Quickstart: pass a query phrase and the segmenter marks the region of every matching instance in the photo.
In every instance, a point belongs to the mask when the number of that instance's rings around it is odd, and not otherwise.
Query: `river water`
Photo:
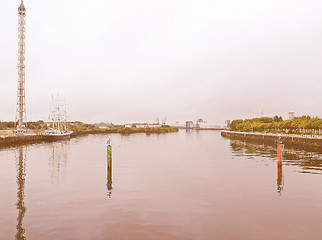
[[[121,239],[150,240],[154,239],[181,240],[199,239],[203,240],[224,239],[248,240],[307,239],[313,240],[322,238],[322,155],[291,149],[284,150],[283,166],[277,164],[276,147],[252,144],[222,138],[219,131],[195,131],[187,132],[182,130],[177,133],[156,135],[134,134],[128,136],[110,135],[113,147],[111,171],[107,171],[106,142],[108,135],[93,135],[72,139],[67,141],[25,146],[0,150],[0,239],[58,240],[67,239]]]

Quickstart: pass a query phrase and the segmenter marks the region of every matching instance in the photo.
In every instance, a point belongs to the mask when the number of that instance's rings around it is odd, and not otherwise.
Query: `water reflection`
[[[107,195],[110,199],[111,198],[112,190],[112,145],[111,147],[110,142],[108,142],[107,149]]]
[[[49,144],[50,148],[49,160],[50,170],[50,174],[52,182],[53,183],[57,182],[57,185],[59,185],[61,176],[63,179],[66,175],[66,171],[68,163],[69,155],[69,142],[67,141],[63,141],[59,142],[53,142]]]
[[[16,240],[23,240],[27,239],[24,236],[25,230],[23,227],[23,219],[26,212],[26,208],[24,202],[25,193],[24,192],[25,185],[26,169],[26,163],[24,154],[24,150],[22,146],[21,145],[18,149],[18,157],[16,158],[17,176],[17,184],[18,188],[17,195],[17,201],[16,205],[18,212],[16,231],[17,230],[15,237]]]
[[[284,148],[283,153],[283,165],[293,165],[298,166],[302,169],[299,171],[303,173],[318,174],[322,174],[322,154],[317,152],[309,152],[304,150],[300,150],[295,148]],[[261,144],[251,143],[246,141],[236,140],[230,140],[230,146],[232,151],[235,156],[246,156],[250,158],[257,156],[259,156],[271,159],[277,160],[277,148],[275,144]]]
[[[111,165],[108,164],[107,169],[107,190],[108,190],[107,194],[109,198],[111,198],[112,190],[112,169]]]
[[[282,168],[282,163],[279,163],[278,161],[277,166],[277,191],[279,194],[280,195],[281,195],[283,188],[284,182]]]

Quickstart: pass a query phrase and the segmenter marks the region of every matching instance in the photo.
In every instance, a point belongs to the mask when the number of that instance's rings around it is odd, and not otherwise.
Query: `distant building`
[[[294,114],[296,113],[293,112],[289,112],[289,119],[292,120],[295,118]]]
[[[196,128],[206,127],[206,123],[208,123],[201,118],[200,118],[198,119],[197,120],[197,121],[195,125],[195,129]]]
[[[186,121],[186,129],[189,129],[193,128],[193,121]]]
[[[79,127],[84,125],[84,123],[79,121],[74,121],[76,122],[71,122],[69,123],[71,127],[72,126]]]
[[[102,123],[104,122],[100,123],[94,123],[94,126],[101,129],[107,128],[107,127],[106,123]]]
[[[206,123],[199,123],[197,128],[197,125],[196,124],[195,129],[213,129],[211,130],[216,129],[226,129],[226,124],[220,124],[208,123],[204,122]]]
[[[100,123],[95,123],[94,126],[100,129],[103,129],[113,127],[113,124],[109,123],[106,123],[102,122]]]
[[[114,125],[111,121],[110,123],[106,123],[106,127],[109,128],[113,128],[114,126]]]
[[[228,129],[230,127],[231,121],[232,120],[226,120],[225,123]]]
[[[125,124],[124,127],[130,127],[128,128],[135,126],[137,128],[153,128],[160,127],[162,126],[158,123],[133,123],[131,124]]]
[[[158,123],[151,123],[153,124],[148,124],[148,127],[153,128],[157,127],[161,127],[162,126]]]

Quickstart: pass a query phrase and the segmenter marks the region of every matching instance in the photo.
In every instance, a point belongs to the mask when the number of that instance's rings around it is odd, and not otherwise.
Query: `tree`
[[[236,131],[238,127],[238,125],[242,124],[244,121],[241,119],[236,119],[238,120],[233,120],[230,125],[230,129],[234,131]]]
[[[276,122],[282,122],[283,120],[284,119],[280,116],[279,118],[276,114],[273,118],[273,121]]]

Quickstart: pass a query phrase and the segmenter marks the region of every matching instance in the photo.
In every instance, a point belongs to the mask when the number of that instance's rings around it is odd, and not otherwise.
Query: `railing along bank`
[[[221,132],[227,133],[231,133],[243,135],[249,135],[266,136],[283,137],[297,138],[310,139],[321,139],[322,141],[322,135],[315,135],[297,134],[292,134],[274,133],[270,133],[252,132],[244,132],[234,131],[224,130]]]

